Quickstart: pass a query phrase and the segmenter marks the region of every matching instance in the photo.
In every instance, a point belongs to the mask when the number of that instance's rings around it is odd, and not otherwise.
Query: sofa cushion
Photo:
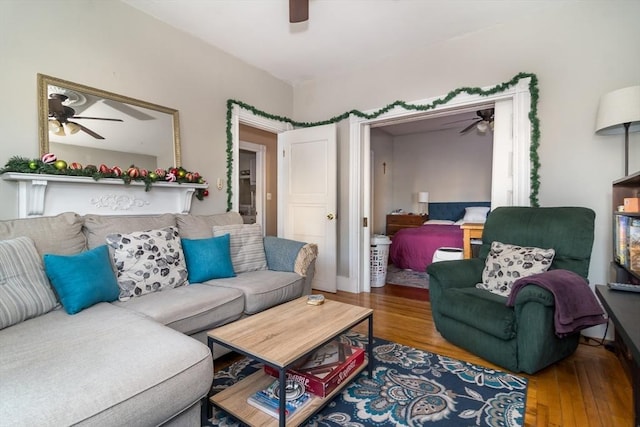
[[[221,236],[201,239],[190,239],[182,238],[181,240],[186,262],[188,273],[188,280],[192,283],[199,283],[208,280],[235,276],[230,253],[230,234]]]
[[[149,215],[110,215],[112,216],[89,214],[83,217],[84,221],[84,226],[83,231],[86,236],[88,248],[91,249],[106,243],[106,236],[110,234],[121,233],[128,233],[153,229],[159,229],[171,226],[176,226],[175,214]]]
[[[45,271],[58,295],[65,310],[68,314],[75,314],[99,302],[110,302],[116,300],[119,294],[119,287],[112,269],[107,246],[103,246],[74,255],[61,255],[45,254],[44,259]]]
[[[176,222],[179,229],[180,236],[184,238],[195,239],[213,237],[213,226],[217,226],[237,224],[242,224],[243,220],[238,212],[228,212],[220,214],[204,215],[182,214],[176,215]]]
[[[117,271],[117,281],[121,290],[119,300],[125,300],[134,296],[139,296],[166,288],[172,288],[188,284],[186,265],[179,235],[176,227],[167,227],[162,229],[142,231],[125,234],[121,233],[107,235],[106,241],[114,250],[114,260]]]
[[[139,314],[107,303],[100,303],[72,316],[59,309],[0,331],[0,348],[12,350],[3,352],[0,368],[0,396],[11,396],[0,400],[0,424],[15,426],[74,425],[83,423],[94,425],[160,425],[190,407],[207,394],[211,385],[213,373],[211,354],[205,345]]]
[[[485,267],[482,274],[482,283],[476,284],[477,288],[489,291],[496,294],[507,297],[511,292],[513,282],[519,278],[541,273],[547,271],[551,264],[555,253],[555,249],[542,249],[534,247],[526,247],[501,243],[494,240],[485,261]]]
[[[235,274],[250,271],[263,270],[267,270],[267,263],[264,248],[262,230],[260,224],[236,224],[238,225],[216,226],[212,227],[214,236],[221,236],[226,234],[230,234],[230,245],[231,257]]]
[[[284,272],[265,270],[259,270],[238,274],[235,278],[229,279],[220,279],[204,282],[204,284],[217,287],[227,287],[239,290],[244,294],[245,300],[245,305],[244,312],[249,315],[257,313],[290,300],[297,298],[301,296],[304,288],[304,277],[292,272]]]
[[[442,315],[456,320],[474,328],[478,329],[503,340],[510,340],[516,336],[516,322],[515,311],[511,308],[506,306],[506,298],[474,287],[468,288],[451,288],[443,290],[439,305],[439,311]]]
[[[0,330],[28,319],[42,315],[56,307],[57,301],[45,274],[41,258],[37,251],[33,242],[29,237],[19,237],[14,239],[0,241]]]
[[[42,256],[46,253],[61,254],[73,254],[81,252],[87,248],[86,238],[82,232],[83,221],[79,215],[70,212],[50,217],[46,217],[30,218],[0,221],[0,240],[12,239],[17,237],[26,236],[32,239],[39,254]]]
[[[127,301],[117,301],[112,304],[143,314],[156,321],[178,331],[189,335],[234,321],[242,315],[244,307],[244,296],[240,290],[229,288],[219,288],[198,284],[191,285],[149,294],[141,298],[133,298]]]

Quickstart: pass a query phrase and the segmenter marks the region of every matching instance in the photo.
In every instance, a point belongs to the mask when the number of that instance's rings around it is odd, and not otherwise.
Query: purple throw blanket
[[[515,281],[510,294],[506,302],[507,306],[514,306],[518,290],[529,284],[534,284],[550,291],[555,299],[555,313],[554,317],[556,336],[563,337],[583,329],[600,324],[606,323],[603,310],[585,279],[572,271],[557,269],[521,278]]]

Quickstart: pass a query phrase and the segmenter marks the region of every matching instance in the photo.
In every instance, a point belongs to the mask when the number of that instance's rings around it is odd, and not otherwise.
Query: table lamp
[[[428,214],[429,193],[427,192],[419,192],[418,195],[418,202],[420,203],[421,207],[421,214]]]
[[[603,135],[619,134],[624,132],[625,136],[625,177],[629,174],[628,168],[629,132],[636,132],[640,131],[640,86],[632,86],[613,91],[606,94],[601,97],[599,104],[596,122],[596,134]]]

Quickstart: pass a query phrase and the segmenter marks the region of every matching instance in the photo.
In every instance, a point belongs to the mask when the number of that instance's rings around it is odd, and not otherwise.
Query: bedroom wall
[[[242,100],[277,115],[291,116],[293,91],[290,85],[276,79],[270,75],[165,24],[119,1],[83,0],[2,0],[0,4],[0,49],[3,65],[0,69],[3,99],[0,108],[3,132],[0,147],[0,165],[4,165],[9,158],[17,155],[31,158],[39,156],[36,74],[41,73],[177,109],[180,114],[182,153],[182,163],[185,168],[199,172],[213,184],[219,176],[226,181],[226,100],[230,98]],[[212,184],[209,197],[202,202],[195,200],[191,207],[195,213],[213,213],[226,211],[226,190],[219,191]],[[0,179],[0,192],[3,202],[0,206],[0,218],[12,218],[17,212],[15,202],[10,196],[10,184]]]
[[[491,200],[491,183],[492,141],[490,132],[482,136],[468,134],[460,135],[456,129],[394,137],[393,164],[402,166],[393,168],[393,204],[398,208],[402,208],[409,212],[419,212],[420,208],[417,199],[417,192],[428,191],[430,202],[485,201]]]
[[[487,86],[507,81],[520,72],[532,72],[538,76],[540,94],[538,112],[541,125],[541,136],[539,152],[541,181],[539,199],[542,206],[567,205],[588,206],[596,211],[596,233],[590,273],[590,282],[601,283],[606,281],[611,249],[611,182],[623,176],[623,135],[600,137],[594,134],[595,116],[600,96],[614,89],[640,84],[640,57],[637,53],[640,30],[636,20],[640,13],[640,1],[573,2],[549,16],[533,13],[516,20],[437,45],[427,45],[407,57],[387,58],[375,66],[367,66],[350,73],[304,83],[294,89],[294,113],[297,120],[311,121],[325,119],[352,109],[368,110],[383,107],[398,99],[409,101],[443,95],[461,86]],[[630,136],[630,171],[640,170],[640,132]],[[348,167],[348,126],[343,122],[340,128],[340,169]],[[348,194],[340,199],[341,219],[348,217]],[[338,272],[348,272],[348,260],[343,249]],[[346,233],[341,241],[341,248],[346,248]]]
[[[382,130],[373,128],[370,133],[370,140],[372,155],[371,164],[372,176],[372,221],[371,228],[373,234],[385,234],[386,230],[386,214],[393,210],[395,205],[393,198],[393,182],[394,162],[393,151],[394,145],[392,136]]]

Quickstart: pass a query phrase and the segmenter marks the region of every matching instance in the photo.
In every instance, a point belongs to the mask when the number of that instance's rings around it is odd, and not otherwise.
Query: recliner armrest
[[[555,300],[553,294],[549,291],[541,287],[534,284],[530,284],[521,288],[518,292],[516,296],[514,305],[515,307],[523,305],[530,302],[535,302],[543,305],[544,306],[551,307],[555,305]]]

